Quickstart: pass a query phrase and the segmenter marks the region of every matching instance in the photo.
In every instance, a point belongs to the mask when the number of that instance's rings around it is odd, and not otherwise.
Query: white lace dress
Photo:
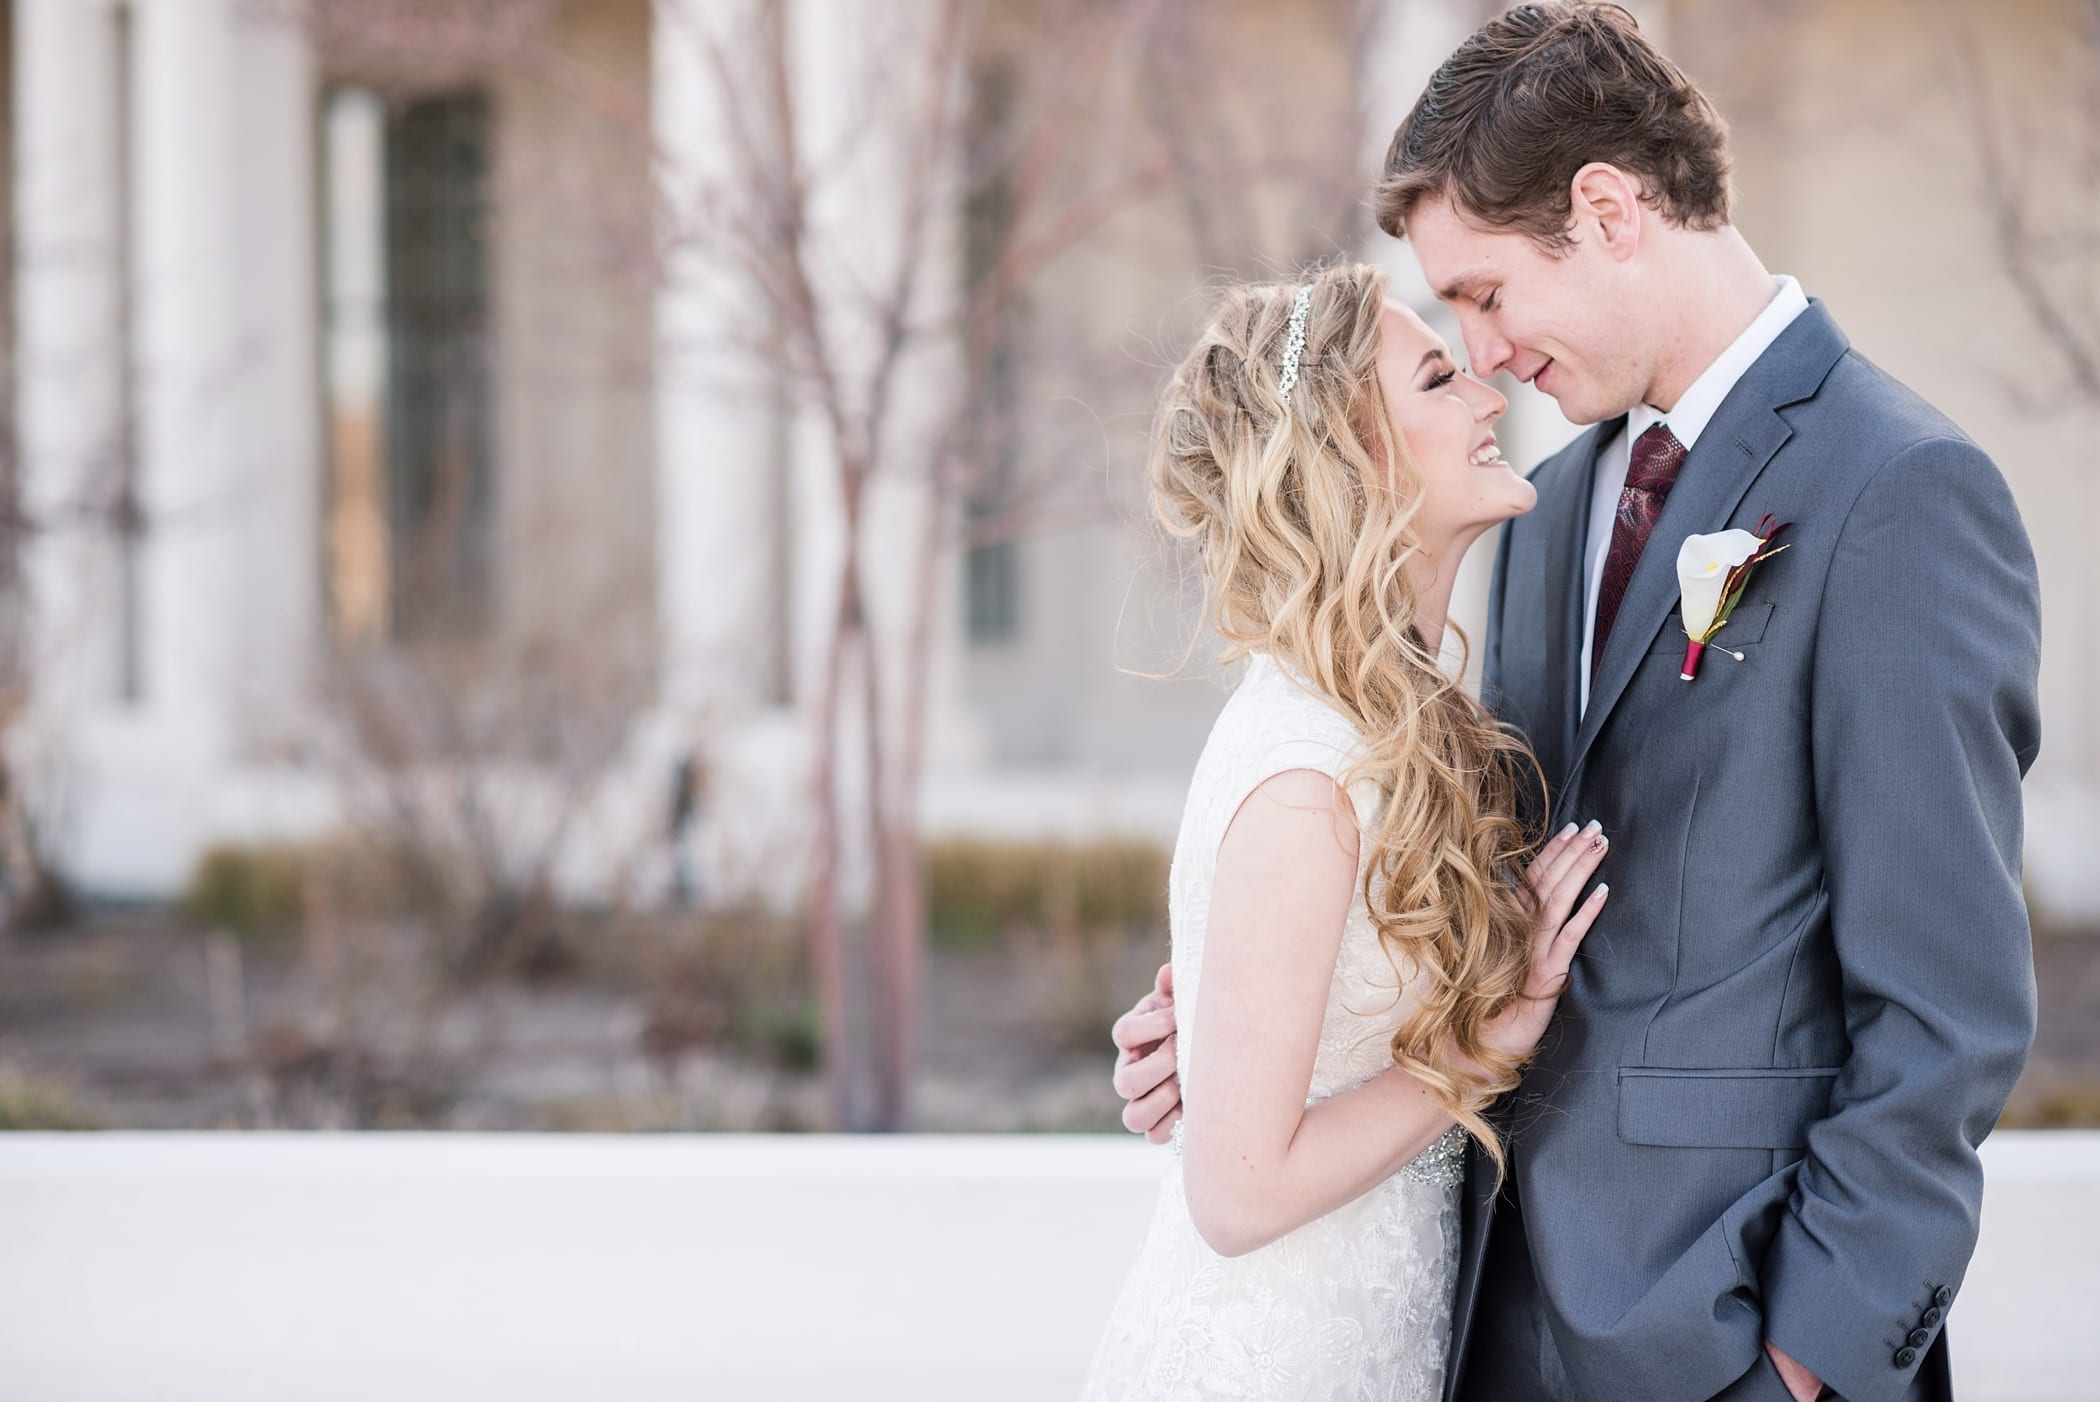
[[[1408,1167],[1356,1200],[1243,1257],[1222,1258],[1196,1232],[1185,1196],[1177,1125],[1168,1169],[1145,1240],[1112,1311],[1081,1397],[1091,1402],[1164,1402],[1164,1398],[1432,1402],[1441,1395],[1456,1270],[1464,1135],[1455,1129]],[[1341,777],[1361,737],[1344,715],[1296,684],[1267,656],[1257,655],[1213,728],[1194,774],[1170,875],[1170,923],[1179,1033],[1177,1062],[1184,1089],[1203,1071],[1202,1050],[1193,1037],[1216,852],[1232,817],[1256,787],[1279,772],[1307,767]],[[1406,994],[1379,944],[1359,888],[1346,920],[1310,1085],[1309,1104],[1362,1084],[1390,1066],[1389,1036],[1407,1010]],[[1351,795],[1368,821],[1374,794]]]

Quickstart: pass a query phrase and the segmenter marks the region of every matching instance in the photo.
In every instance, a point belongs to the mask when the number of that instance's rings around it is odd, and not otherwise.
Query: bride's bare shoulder
[[[1297,845],[1311,840],[1353,864],[1359,853],[1358,815],[1332,774],[1314,767],[1294,767],[1275,772],[1255,786],[1228,823],[1223,855],[1235,851],[1260,852],[1270,857],[1300,849]]]

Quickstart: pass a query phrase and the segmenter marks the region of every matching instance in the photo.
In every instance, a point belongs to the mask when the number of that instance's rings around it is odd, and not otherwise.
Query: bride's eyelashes
[[[1425,392],[1432,392],[1452,383],[1457,375],[1455,369],[1448,369],[1430,378],[1425,387]]]

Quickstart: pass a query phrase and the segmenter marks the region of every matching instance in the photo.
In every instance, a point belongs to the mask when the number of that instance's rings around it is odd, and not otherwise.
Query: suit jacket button
[[[1937,1306],[1931,1306],[1926,1309],[1921,1316],[1920,1324],[1924,1327],[1929,1328],[1937,1324],[1943,1317],[1943,1310]]]
[[[1917,1355],[1915,1348],[1906,1345],[1894,1354],[1894,1362],[1896,1367],[1907,1369],[1916,1361]]]
[[[1931,1336],[1927,1329],[1921,1327],[1912,1331],[1907,1338],[1907,1344],[1912,1347],[1923,1348],[1930,1342]]]
[[[1934,1303],[1943,1310],[1950,1305],[1953,1298],[1952,1288],[1944,1285],[1935,1292],[1933,1297]]]

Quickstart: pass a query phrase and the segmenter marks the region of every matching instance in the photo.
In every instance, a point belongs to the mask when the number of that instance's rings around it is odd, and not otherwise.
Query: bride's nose
[[[1468,371],[1464,377],[1469,387],[1468,399],[1478,422],[1491,423],[1500,418],[1508,408],[1508,401],[1504,395]]]

